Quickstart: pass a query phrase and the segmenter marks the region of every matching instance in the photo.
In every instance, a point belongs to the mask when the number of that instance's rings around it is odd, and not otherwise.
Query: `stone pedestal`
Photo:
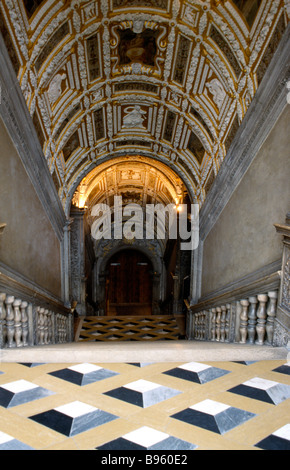
[[[278,233],[282,235],[283,249],[280,290],[278,300],[278,304],[277,313],[275,321],[274,334],[273,342],[274,346],[286,346],[290,339],[290,213],[288,213],[286,217],[285,224],[275,224],[275,227]]]

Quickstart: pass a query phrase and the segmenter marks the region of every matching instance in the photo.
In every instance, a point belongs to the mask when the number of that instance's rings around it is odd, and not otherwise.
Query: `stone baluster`
[[[59,315],[59,342],[62,343],[63,341],[63,320],[61,315]]]
[[[216,309],[217,313],[216,318],[216,341],[220,341],[221,331],[221,307],[217,307]]]
[[[48,344],[52,344],[53,342],[53,322],[52,317],[53,315],[51,311],[48,311],[48,336],[47,341],[48,339]]]
[[[202,335],[201,339],[204,340],[205,340],[206,334],[206,311],[203,311],[202,314]]]
[[[5,346],[6,342],[6,310],[5,306],[6,294],[4,293],[0,293],[0,348],[2,348]]]
[[[198,339],[198,314],[197,312],[194,316],[194,339]]]
[[[268,299],[268,295],[266,294],[260,294],[262,295],[258,295],[259,307],[258,305],[257,316],[257,326],[256,324],[257,339],[255,343],[258,345],[263,345],[264,343],[264,339],[266,331],[266,317],[267,319],[266,304]]]
[[[56,314],[55,317],[55,337],[56,343],[59,343],[59,314]]]
[[[44,343],[44,308],[38,308],[38,313],[37,330],[38,344],[41,345],[45,344]]]
[[[58,343],[62,343],[63,341],[63,332],[62,317],[59,313],[57,316],[57,339]]]
[[[227,311],[226,315],[225,332],[225,342],[229,342],[230,340],[230,332],[231,314],[231,306],[230,304],[226,304],[226,311]]]
[[[6,301],[6,325],[7,331],[6,329],[7,335],[7,347],[10,348],[15,346],[14,337],[15,332],[14,319],[14,312],[13,307],[14,297],[12,296],[7,296]]]
[[[199,315],[199,322],[198,335],[198,339],[201,340],[202,340],[202,336],[203,322],[203,312],[200,312]]]
[[[195,335],[195,339],[199,339],[199,335],[200,323],[200,317],[198,312],[196,315],[196,324]]]
[[[43,334],[43,340],[44,344],[48,344],[48,311],[46,308],[43,313],[44,317]]]
[[[216,310],[217,309],[213,308],[211,310],[211,341],[215,341],[216,335]]]
[[[64,316],[63,317],[63,342],[65,343],[67,340],[68,322],[68,317]]]
[[[245,299],[242,299],[240,302],[242,309],[240,316],[240,343],[245,344],[247,339],[248,325],[248,311],[249,301]]]
[[[226,305],[222,305],[221,308],[222,311],[221,316],[221,336],[220,338],[221,342],[225,342],[225,334],[226,318],[226,314],[227,310]]]
[[[274,319],[276,315],[276,305],[278,296],[278,292],[276,291],[269,291],[268,294],[269,300],[269,304],[267,310],[267,321],[266,325],[267,341],[266,339],[267,344],[271,345],[273,344],[274,326]]]
[[[22,301],[20,306],[21,316],[22,337],[23,346],[27,346],[28,344],[28,315],[27,310],[28,304],[26,301]]]
[[[16,299],[13,303],[14,315],[14,334],[16,347],[20,347],[23,345],[22,338],[22,332],[21,317],[21,313],[20,309],[21,301],[20,299]]]
[[[204,338],[204,314],[203,310],[200,314],[200,340],[203,340]]]
[[[258,301],[256,296],[253,296],[249,297],[249,302],[250,304],[248,314],[248,340],[250,344],[254,344],[255,340],[256,332],[256,327],[257,317],[256,313],[257,305]]]

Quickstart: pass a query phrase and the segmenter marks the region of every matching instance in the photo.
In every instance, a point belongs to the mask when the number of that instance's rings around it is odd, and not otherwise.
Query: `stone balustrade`
[[[278,290],[275,290],[241,299],[241,300],[214,306],[197,312],[191,313],[189,308],[189,315],[192,315],[191,325],[189,333],[190,339],[220,342],[234,342],[243,344],[272,345],[273,341],[278,294]]]
[[[73,342],[73,317],[71,314],[61,313],[57,311],[39,306],[28,302],[0,292],[0,348],[18,348],[27,346],[55,344]]]

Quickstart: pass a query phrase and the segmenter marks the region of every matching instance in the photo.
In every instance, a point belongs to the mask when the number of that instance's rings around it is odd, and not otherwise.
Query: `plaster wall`
[[[14,271],[60,299],[61,293],[60,243],[30,181],[2,120],[0,118],[0,140],[1,144],[0,153],[0,223],[8,224],[0,237],[0,261]]]
[[[290,207],[290,168],[289,153],[290,143],[289,134],[290,106],[287,106],[264,143],[212,229],[204,242],[201,297],[206,295],[246,276],[282,258],[282,247],[281,238],[276,233],[273,223],[284,223],[286,214]]]

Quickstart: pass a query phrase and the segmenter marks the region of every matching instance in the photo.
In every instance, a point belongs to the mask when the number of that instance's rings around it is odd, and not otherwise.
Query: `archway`
[[[78,307],[82,314],[99,315],[121,315],[129,313],[128,303],[135,304],[134,314],[164,314],[181,313],[183,301],[183,284],[186,277],[191,278],[192,252],[180,250],[178,236],[169,238],[169,206],[174,213],[173,217],[179,217],[178,207],[183,205],[188,222],[192,207],[192,196],[184,182],[174,170],[163,163],[136,155],[128,155],[99,165],[84,178],[74,194],[70,215],[73,221],[70,232],[71,238],[72,297],[82,303]],[[109,291],[108,284],[113,285],[113,275],[119,270],[125,284],[127,271],[123,272],[118,266],[127,262],[125,255],[122,262],[118,259],[114,260],[115,266],[110,267],[111,258],[124,249],[141,251],[149,261],[145,261],[151,270],[151,298],[142,301],[140,291],[134,302],[131,298],[114,298],[110,297],[118,288],[122,294],[127,291],[127,286],[119,284]],[[153,232],[147,232],[147,221],[151,227],[147,211],[148,207],[154,210],[161,205],[167,214],[163,221],[161,214],[154,216]],[[134,225],[132,239],[127,237],[124,227]],[[106,234],[102,225],[103,209],[106,214]],[[98,233],[101,237],[96,236],[95,227],[101,228]],[[132,277],[138,278],[137,272],[133,272]],[[101,211],[95,209],[102,206]],[[134,232],[138,226],[138,233]],[[122,231],[117,233],[121,226]]]
[[[139,251],[134,249],[122,250],[113,255],[107,263],[106,272],[106,315],[114,316],[115,315],[152,315],[153,285],[153,271],[151,261],[144,254]]]

